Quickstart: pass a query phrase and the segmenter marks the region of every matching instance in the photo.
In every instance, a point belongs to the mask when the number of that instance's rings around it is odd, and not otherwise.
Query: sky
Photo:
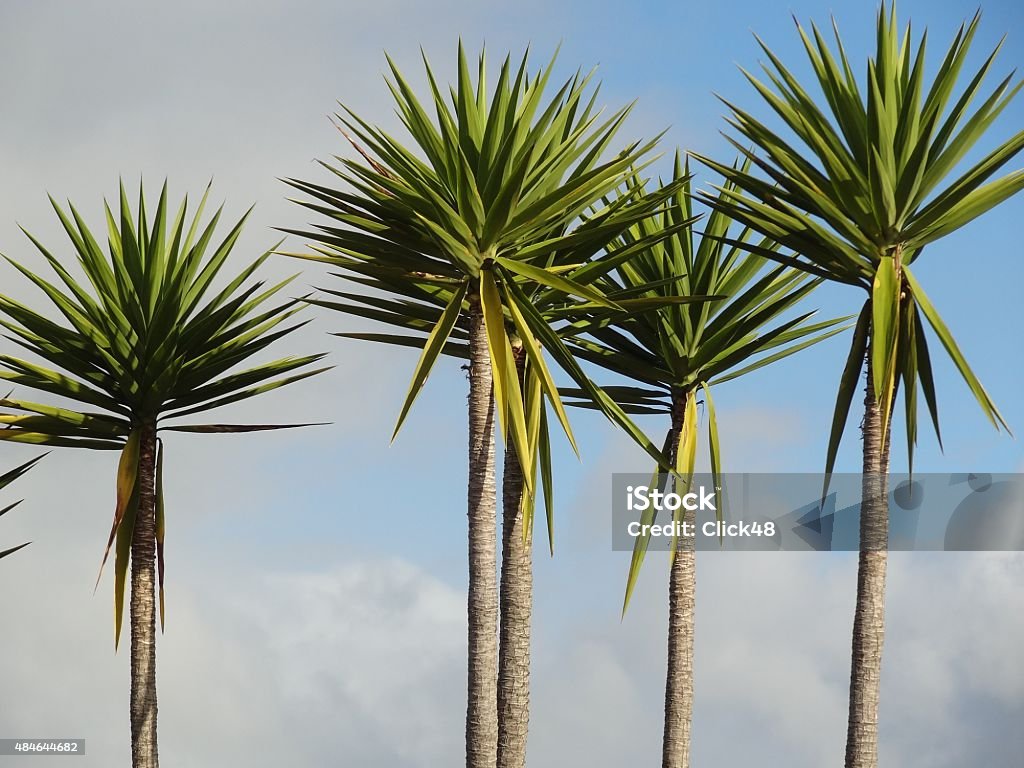
[[[416,358],[411,351],[346,342],[328,333],[369,327],[338,315],[311,311],[312,321],[287,352],[329,351],[332,372],[224,411],[221,418],[332,422],[301,432],[238,436],[173,435],[167,442],[167,628],[158,645],[161,751],[168,766],[372,764],[394,768],[457,764],[462,757],[465,661],[465,377],[450,360],[433,374],[396,442],[388,442]],[[666,132],[661,145],[731,159],[719,95],[766,114],[736,66],[755,69],[760,57],[754,31],[802,78],[808,74],[790,15],[825,26],[834,12],[850,57],[864,61],[872,44],[873,3],[540,3],[340,3],[263,0],[83,3],[9,0],[0,11],[0,252],[33,268],[42,266],[18,224],[70,257],[45,194],[71,199],[96,227],[119,179],[198,197],[209,178],[230,219],[257,205],[235,254],[238,266],[277,242],[280,229],[309,223],[280,178],[329,179],[313,161],[348,152],[327,117],[340,102],[385,127],[397,125],[382,76],[387,51],[414,83],[421,83],[420,46],[441,76],[451,75],[459,36],[472,51],[485,42],[493,62],[530,46],[539,65],[558,47],[561,76],[596,66],[608,109],[638,100],[621,140]],[[646,471],[644,456],[595,415],[572,414],[583,461],[559,446],[554,557],[537,556],[531,764],[655,765],[659,753],[665,646],[667,561],[651,555],[626,620],[618,617],[628,554],[609,551],[608,494],[611,472]],[[694,764],[816,766],[837,763],[843,747],[856,562],[851,554],[710,553],[699,561]],[[87,754],[76,765],[105,767],[128,761],[128,654],[113,652],[110,573],[92,593],[114,502],[115,455],[57,449],[7,493],[27,501],[0,520],[0,548],[31,539],[31,547],[0,563],[0,738],[87,738]],[[1019,555],[900,553],[891,557],[882,699],[882,762],[908,767],[1013,766],[1024,746],[1022,559]],[[1024,430],[1019,288],[1024,275],[1016,226],[1024,212],[1023,195],[929,248],[916,272],[1012,428]],[[821,469],[837,382],[850,337],[843,335],[723,388],[715,395],[727,471],[812,472]],[[945,452],[923,423],[916,465],[921,470],[1014,472],[1024,469],[1021,441],[994,431],[936,345],[935,361]],[[1024,64],[1024,8],[1008,1],[986,3],[972,61],[976,66],[1006,33],[996,77]],[[902,2],[900,16],[930,30],[932,65],[974,3]],[[299,272],[294,293],[332,282],[319,267],[277,256],[264,271],[269,278]],[[808,301],[826,317],[854,313],[863,298],[853,290],[823,288]],[[980,152],[1018,130],[1024,118],[1024,98],[1006,109]],[[7,264],[0,265],[0,292],[40,305],[39,298]],[[860,467],[855,414],[840,453],[840,470]],[[0,445],[4,467],[37,455],[27,446]],[[892,467],[902,470],[906,454],[897,440]],[[655,435],[666,427],[652,419],[641,424]]]

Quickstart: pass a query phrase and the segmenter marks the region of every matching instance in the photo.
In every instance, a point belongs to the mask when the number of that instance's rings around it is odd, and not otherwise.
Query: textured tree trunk
[[[663,768],[687,768],[689,764],[693,699],[693,672],[696,571],[694,538],[680,537],[670,571],[669,588],[668,660],[665,699],[665,715],[663,745]],[[675,464],[682,428],[687,398],[696,396],[692,391],[674,396],[672,419],[672,439],[669,459]],[[684,510],[683,521],[691,526],[695,523],[695,512]]]
[[[503,512],[500,599],[500,629],[498,695],[498,768],[521,768],[525,767],[529,714],[530,641],[532,608],[532,542],[524,528],[522,505],[524,489],[523,472],[513,441],[506,442],[502,495]],[[524,351],[519,347],[514,349],[521,387],[524,383]]]
[[[846,768],[878,768],[878,715],[881,665],[884,633],[885,588],[887,561],[888,527],[888,478],[891,419],[883,441],[881,408],[875,397],[869,349],[863,432],[863,468],[859,563],[856,608],[853,628],[848,729],[845,763]]]
[[[496,761],[498,728],[497,719],[497,624],[498,612],[496,560],[497,532],[494,439],[494,404],[492,375],[484,325],[478,301],[471,300],[470,314],[468,538],[469,550],[468,627],[468,685],[466,735],[466,768],[494,768]]]
[[[130,611],[131,633],[131,675],[130,708],[133,768],[157,768],[159,763],[157,745],[156,638],[156,532],[155,479],[156,431],[154,423],[144,424],[140,436],[138,476],[138,506],[131,544],[131,596]]]

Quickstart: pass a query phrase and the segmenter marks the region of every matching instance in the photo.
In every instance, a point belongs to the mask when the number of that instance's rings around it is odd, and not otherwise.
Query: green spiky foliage
[[[595,287],[614,300],[646,301],[654,309],[628,313],[601,312],[574,319],[566,334],[580,358],[636,383],[632,385],[611,385],[601,388],[629,414],[662,414],[671,417],[661,454],[672,461],[676,484],[687,484],[694,473],[698,442],[698,398],[703,398],[707,413],[707,435],[711,469],[716,481],[722,467],[712,388],[792,355],[843,330],[844,318],[813,322],[814,310],[781,320],[821,282],[789,267],[774,264],[746,247],[752,244],[760,251],[772,251],[777,245],[748,228],[738,227],[719,209],[698,224],[691,205],[691,175],[677,154],[671,183],[653,191],[674,190],[657,215],[637,223],[610,244],[610,259],[625,251],[634,254],[601,277]],[[643,535],[636,540],[628,576],[623,611],[628,606],[650,539]],[[562,389],[572,405],[595,407],[582,389]],[[632,178],[627,194],[646,196],[644,183]],[[707,296],[709,301],[687,302],[692,296]],[[646,524],[653,521],[654,509],[644,513]],[[653,241],[656,232],[669,232],[670,236]],[[661,483],[670,478],[662,471]]]
[[[304,323],[290,321],[304,306],[297,299],[275,299],[290,280],[270,286],[252,279],[271,251],[254,259],[237,274],[226,268],[248,213],[218,242],[214,238],[221,210],[205,221],[203,214],[209,188],[195,212],[189,215],[186,197],[171,219],[165,183],[152,216],[147,213],[142,186],[134,213],[122,184],[118,213],[105,206],[107,250],[103,249],[76,208],[69,204],[67,211],[51,198],[51,203],[70,241],[76,264],[86,280],[75,277],[66,264],[30,233],[25,232],[60,280],[53,284],[15,261],[10,262],[44,295],[60,317],[59,321],[8,296],[0,296],[0,322],[11,339],[43,363],[6,354],[0,355],[0,379],[66,401],[66,405],[41,404],[8,396],[2,400],[0,440],[56,446],[120,451],[116,508],[103,562],[115,542],[115,644],[120,635],[125,581],[134,526],[140,434],[147,423],[161,432],[231,433],[299,426],[270,424],[187,424],[177,420],[247,399],[324,371],[310,368],[322,355],[287,357],[239,370],[240,365]],[[162,622],[164,506],[158,493],[156,530]],[[161,490],[162,448],[157,459],[156,488]],[[214,287],[219,277],[227,284]]]
[[[910,25],[900,37],[894,3],[889,13],[883,4],[878,14],[876,49],[863,82],[859,84],[836,28],[834,51],[818,28],[797,27],[823,98],[815,99],[762,41],[758,40],[769,61],[763,65],[767,82],[745,74],[786,130],[782,135],[736,105],[725,101],[732,113],[729,123],[753,149],[732,141],[759,169],[729,167],[705,157],[699,159],[719,172],[736,187],[718,196],[702,195],[708,203],[796,252],[794,257],[769,252],[765,255],[824,279],[861,288],[867,294],[840,383],[826,460],[826,472],[831,474],[859,375],[867,359],[874,390],[882,411],[883,435],[887,435],[893,395],[901,387],[905,404],[907,445],[911,469],[917,434],[917,395],[920,387],[941,446],[937,405],[926,325],[930,326],[993,426],[1009,429],[915,275],[913,267],[928,245],[965,225],[1024,188],[1024,169],[992,178],[1024,148],[1024,130],[1017,133],[966,168],[962,163],[1023,85],[1010,74],[986,95],[983,87],[1001,43],[956,93],[980,16],[961,27],[930,81],[926,76],[926,31],[914,49]]]
[[[526,55],[515,68],[506,57],[493,90],[488,92],[485,55],[480,56],[475,84],[460,44],[457,86],[444,93],[424,56],[430,98],[426,109],[392,60],[389,86],[413,145],[407,147],[346,109],[336,119],[361,159],[338,158],[322,164],[345,182],[343,189],[292,179],[287,182],[311,197],[298,203],[333,220],[310,231],[293,231],[314,241],[314,254],[291,254],[328,263],[352,286],[350,290],[322,289],[327,297],[310,300],[317,305],[399,327],[408,333],[338,333],[344,337],[423,348],[395,429],[396,435],[440,354],[468,357],[470,312],[480,312],[486,324],[496,401],[503,432],[516,444],[532,494],[536,468],[530,456],[550,456],[546,428],[534,431],[528,425],[546,422],[549,407],[574,447],[575,441],[559,394],[544,358],[545,351],[585,387],[608,415],[654,455],[660,455],[617,404],[591,385],[551,324],[548,309],[578,306],[628,312],[633,306],[612,301],[590,285],[615,263],[597,258],[608,241],[653,212],[659,201],[627,195],[589,217],[585,213],[643,165],[655,142],[631,143],[609,159],[609,147],[631,108],[624,108],[601,120],[590,75],[576,74],[545,100],[554,60],[536,74],[530,74]],[[527,385],[521,387],[514,370],[512,346],[523,346],[527,359]],[[548,461],[540,458],[543,473],[550,474]]]
[[[41,460],[42,455],[25,463],[7,472],[0,476],[0,490],[4,489],[20,477]],[[6,549],[0,551],[0,559],[12,554],[17,551],[27,546],[29,542],[28,542]],[[0,516],[5,514],[20,504],[21,499],[0,509]]]

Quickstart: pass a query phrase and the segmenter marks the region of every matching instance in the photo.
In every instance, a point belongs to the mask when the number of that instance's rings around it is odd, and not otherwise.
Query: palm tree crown
[[[901,39],[893,6],[888,14],[884,3],[878,15],[876,55],[869,62],[862,92],[836,29],[834,54],[815,25],[809,34],[796,24],[826,104],[821,108],[764,42],[766,83],[744,73],[796,140],[787,140],[747,112],[728,102],[731,124],[753,147],[753,151],[733,142],[765,176],[699,157],[736,186],[717,195],[704,193],[701,198],[746,225],[797,252],[794,257],[771,252],[765,255],[825,279],[862,287],[869,295],[859,319],[840,387],[825,468],[831,473],[859,373],[869,352],[873,388],[881,406],[884,435],[897,385],[902,382],[906,411],[907,441],[911,467],[916,436],[916,397],[919,384],[941,443],[930,354],[923,321],[930,325],[994,426],[1009,428],[971,368],[911,268],[929,244],[958,229],[1024,188],[1024,169],[989,180],[1024,148],[1024,130],[1014,135],[950,181],[946,181],[1022,86],[1011,73],[971,112],[970,105],[979,96],[1000,46],[987,57],[955,101],[953,95],[980,17],[961,27],[929,84],[925,75],[926,31],[914,52],[909,24]]]
[[[448,103],[424,57],[434,117],[424,108],[395,64],[389,59],[393,81],[388,81],[403,122],[414,142],[414,151],[349,111],[337,116],[343,131],[363,157],[324,164],[351,188],[351,192],[293,179],[289,183],[315,199],[299,203],[337,222],[302,234],[316,240],[316,254],[294,254],[340,267],[345,278],[373,291],[356,293],[325,290],[341,301],[314,298],[313,303],[428,333],[426,341],[382,334],[342,334],[371,340],[425,346],[395,429],[396,434],[442,349],[452,351],[468,339],[470,313],[480,311],[486,324],[499,417],[531,475],[523,394],[513,369],[511,339],[519,337],[543,384],[543,392],[572,440],[558,393],[539,353],[542,347],[565,362],[568,355],[536,307],[538,291],[545,301],[583,301],[612,306],[589,282],[605,267],[587,264],[611,238],[651,212],[657,201],[636,205],[631,196],[585,220],[587,210],[622,183],[655,144],[633,142],[609,159],[604,156],[630,108],[621,109],[602,121],[595,107],[597,92],[587,95],[591,75],[575,74],[547,101],[541,101],[555,62],[531,76],[526,55],[515,69],[506,57],[492,93],[487,90],[485,55],[481,54],[475,85],[460,44],[457,87],[451,89]],[[602,401],[610,417],[625,425],[629,422],[614,402]]]

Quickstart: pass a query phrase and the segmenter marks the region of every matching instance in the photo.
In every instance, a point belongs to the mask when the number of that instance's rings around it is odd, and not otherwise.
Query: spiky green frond
[[[700,195],[710,205],[798,254],[784,261],[815,276],[862,287],[868,292],[863,333],[856,336],[840,387],[825,471],[831,472],[855,383],[869,354],[874,388],[882,408],[886,435],[894,393],[901,387],[906,400],[907,442],[911,465],[916,437],[916,393],[920,384],[938,434],[937,408],[922,313],[991,422],[998,428],[1009,428],[913,276],[911,267],[927,245],[963,226],[1024,188],[1024,169],[992,179],[1024,149],[1024,131],[1019,131],[966,169],[962,163],[1024,84],[1011,73],[986,94],[983,88],[1001,44],[991,52],[961,88],[961,76],[981,15],[962,25],[932,76],[926,60],[926,32],[915,47],[909,23],[901,36],[894,8],[883,3],[877,18],[876,50],[867,64],[865,80],[858,82],[834,24],[834,50],[817,27],[796,26],[814,73],[817,96],[802,86],[776,55],[759,40],[768,61],[763,65],[765,80],[744,73],[785,130],[773,130],[753,114],[729,102],[730,124],[750,149],[733,142],[752,164],[739,169],[699,156],[733,186]]]
[[[424,56],[428,93],[423,102],[391,59],[388,83],[409,140],[407,145],[343,107],[337,116],[338,126],[357,153],[322,164],[341,182],[339,187],[294,179],[287,182],[305,196],[299,203],[327,220],[310,231],[295,232],[313,241],[313,253],[291,254],[333,265],[349,285],[348,291],[325,289],[312,303],[400,328],[400,333],[344,333],[339,335],[423,349],[396,427],[397,433],[440,354],[466,356],[470,312],[480,312],[485,322],[502,433],[515,444],[529,488],[525,498],[534,498],[535,461],[541,463],[541,480],[551,474],[543,466],[548,437],[532,434],[531,424],[546,430],[549,411],[574,442],[560,396],[543,359],[550,356],[585,388],[593,388],[551,323],[548,310],[579,304],[623,311],[592,286],[599,270],[589,269],[606,244],[656,209],[659,200],[626,195],[592,215],[587,213],[647,163],[655,141],[613,144],[630,107],[602,117],[589,74],[579,73],[553,87],[554,60],[533,74],[526,55],[516,65],[506,56],[492,88],[488,89],[486,57],[482,52],[473,75],[465,50],[459,45],[457,84],[443,91]],[[625,428],[655,456],[661,456],[613,399],[594,395],[603,412]],[[510,367],[511,345],[523,345],[527,355],[526,390],[539,392],[540,401],[530,401]]]
[[[778,360],[842,330],[843,318],[811,323],[813,312],[780,322],[779,318],[792,309],[821,282],[785,266],[773,266],[760,252],[773,253],[777,245],[747,228],[737,231],[728,215],[714,208],[698,227],[690,204],[691,184],[689,172],[677,156],[671,198],[655,216],[636,223],[609,245],[610,260],[619,252],[632,251],[632,256],[601,276],[595,284],[609,300],[638,306],[636,311],[616,314],[596,310],[583,315],[577,309],[565,334],[581,358],[646,386],[604,388],[624,405],[669,412],[674,393],[727,381]],[[646,194],[643,183],[632,180],[640,195]],[[650,302],[652,309],[641,311],[643,301]],[[690,301],[694,297],[711,297],[706,301]],[[672,232],[659,240],[657,232]]]
[[[61,397],[91,409],[87,411],[41,405],[9,397],[0,403],[8,411],[0,417],[8,428],[0,432],[0,439],[17,440],[39,435],[39,442],[119,449],[134,426],[143,421],[170,418],[209,410],[317,373],[309,368],[323,355],[284,358],[236,372],[237,367],[301,324],[288,321],[303,308],[299,299],[276,299],[289,280],[270,286],[252,279],[271,251],[262,254],[216,289],[248,215],[242,217],[219,241],[214,238],[221,211],[204,221],[206,194],[191,217],[185,200],[171,219],[165,183],[152,216],[148,216],[141,187],[137,210],[133,211],[122,184],[117,215],[107,207],[106,252],[73,204],[66,209],[50,199],[70,241],[83,281],[37,239],[28,235],[58,278],[54,283],[11,260],[13,265],[44,294],[62,322],[7,296],[0,296],[0,321],[14,341],[44,363],[0,354],[0,377],[18,385]]]

